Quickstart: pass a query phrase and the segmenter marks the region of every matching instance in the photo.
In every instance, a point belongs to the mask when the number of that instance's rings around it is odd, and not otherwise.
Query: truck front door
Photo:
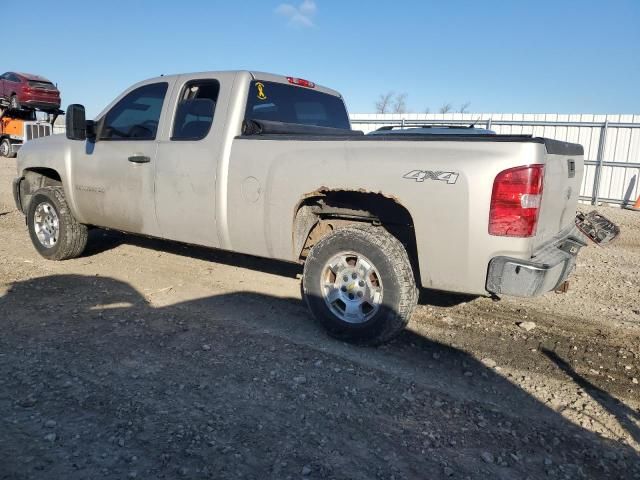
[[[154,204],[154,187],[155,163],[157,156],[157,135],[162,124],[164,101],[170,86],[168,82],[156,82],[137,87],[125,94],[97,123],[96,141],[87,140],[73,155],[73,178],[74,194],[82,221],[95,225],[135,233],[158,235]]]
[[[226,129],[227,111],[233,80],[232,74],[221,73],[213,77],[209,74],[188,75],[179,77],[171,99],[172,115],[158,145],[158,159],[156,165],[156,212],[162,238],[219,248],[216,208],[218,201],[216,193],[216,182],[219,163],[224,154],[224,147],[236,133],[230,134]]]

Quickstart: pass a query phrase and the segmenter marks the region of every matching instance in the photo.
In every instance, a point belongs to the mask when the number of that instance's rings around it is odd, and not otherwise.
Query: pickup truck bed
[[[282,215],[283,208],[315,195],[344,191],[380,192],[406,208],[413,220],[421,282],[423,287],[486,295],[488,266],[493,257],[517,258],[528,261],[547,244],[562,241],[573,222],[581,176],[570,178],[568,158],[582,155],[582,146],[547,139],[523,136],[461,137],[375,137],[351,135],[342,136],[262,134],[235,138],[233,146],[234,156],[229,173],[229,185],[241,185],[246,171],[250,171],[261,186],[261,196],[252,207],[241,215],[230,212],[231,243],[236,251],[289,260],[298,253],[290,251],[291,221]],[[544,164],[555,176],[546,178],[537,234],[530,238],[492,237],[487,233],[491,189],[487,188],[499,172],[514,163]],[[416,181],[404,177],[416,167],[422,171],[450,173],[457,176],[455,183],[434,180]],[[349,159],[340,170],[329,172],[323,166],[328,158],[339,156]],[[229,200],[230,205],[243,205],[241,189],[232,189]],[[261,144],[259,158],[253,154],[255,141]],[[422,157],[421,163],[406,161],[406,157]],[[299,165],[296,158],[305,157],[304,165]],[[398,155],[391,155],[387,149],[392,149]],[[376,171],[370,171],[370,165],[376,165]],[[322,177],[312,172],[323,172]]]

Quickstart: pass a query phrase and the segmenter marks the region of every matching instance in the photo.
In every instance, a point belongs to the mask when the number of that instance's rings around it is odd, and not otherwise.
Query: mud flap
[[[609,220],[594,210],[588,214],[580,213],[577,214],[575,220],[576,225],[581,232],[595,243],[602,246],[612,242],[620,233],[619,227]]]

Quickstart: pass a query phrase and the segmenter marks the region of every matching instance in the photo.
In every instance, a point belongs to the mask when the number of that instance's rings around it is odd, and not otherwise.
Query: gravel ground
[[[30,244],[23,218],[11,206],[7,180],[13,176],[14,162],[3,160],[0,172],[0,319],[4,328],[0,343],[0,479],[247,478],[471,478],[640,478],[640,214],[616,209],[600,209],[623,228],[621,236],[610,248],[588,247],[582,251],[569,293],[528,300],[474,298],[425,291],[409,329],[391,344],[376,349],[358,348],[328,339],[300,302],[298,266],[97,230],[91,232],[89,249],[82,258],[60,263],[43,261]]]

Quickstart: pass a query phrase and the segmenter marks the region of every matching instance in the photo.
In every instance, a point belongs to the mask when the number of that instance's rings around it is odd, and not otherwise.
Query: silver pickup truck
[[[573,269],[577,253],[585,242],[573,224],[583,171],[583,148],[579,145],[523,135],[393,135],[367,136],[352,130],[341,94],[303,79],[246,71],[232,71],[163,76],[140,82],[122,93],[93,120],[87,121],[81,104],[67,108],[67,134],[32,141],[20,151],[14,189],[16,204],[25,215],[32,243],[46,259],[60,260],[81,256],[91,227],[100,227],[304,264],[303,291],[309,309],[334,337],[374,345],[388,340],[406,325],[418,300],[418,287],[481,295],[536,296],[560,287]]]

